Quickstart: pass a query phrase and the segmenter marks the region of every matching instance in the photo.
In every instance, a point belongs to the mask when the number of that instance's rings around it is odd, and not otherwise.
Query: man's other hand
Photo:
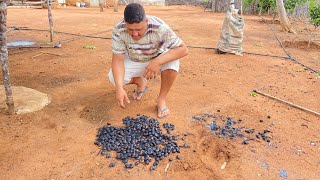
[[[147,79],[155,79],[160,69],[160,64],[156,62],[158,61],[153,60],[146,66],[144,73],[144,77]]]
[[[125,103],[130,103],[130,101],[127,95],[127,94],[123,88],[121,88],[117,90],[116,93],[116,97],[118,105],[123,108],[126,108]]]

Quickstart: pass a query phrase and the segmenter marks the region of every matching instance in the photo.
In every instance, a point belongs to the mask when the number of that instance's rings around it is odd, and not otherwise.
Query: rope
[[[267,54],[254,53],[250,52],[244,52],[242,53],[248,54],[260,56],[266,56],[270,57],[279,58],[290,59],[290,57],[284,56],[273,55]],[[214,50],[218,50],[217,48],[209,47],[193,46],[188,46],[186,47],[193,48],[207,49]]]
[[[314,72],[319,74],[319,71],[308,66],[300,62],[290,53],[289,53],[283,45],[282,43],[277,36],[272,26],[268,24],[267,24],[272,31],[275,37],[279,43],[282,48],[288,56],[287,60],[288,59],[289,59],[298,64]],[[263,21],[266,21],[262,18],[264,17],[261,17]]]
[[[275,37],[284,51],[285,51],[288,56],[289,57],[284,56],[272,55],[268,54],[264,54],[248,52],[244,52],[242,53],[260,56],[265,56],[277,58],[289,59],[302,66],[316,73],[320,73],[319,71],[308,66],[300,62],[292,55],[286,50],[282,43],[276,35],[276,34],[273,28],[268,24],[268,25],[272,31]],[[34,46],[14,47],[17,48],[56,48],[59,46],[55,46],[59,44],[61,45],[61,42],[66,43],[64,42],[69,42],[82,37],[94,38],[103,39],[111,39],[113,38],[105,37],[93,36],[93,35],[102,33],[110,31],[111,29],[104,31],[87,35],[76,34],[72,33],[58,31],[54,31],[54,33],[61,34],[66,34],[76,36],[79,38],[72,38],[60,41],[56,43],[57,44],[52,47],[53,46]],[[12,30],[24,30],[43,31],[48,32],[48,30],[36,29],[34,29],[26,27],[21,27],[11,26],[13,27],[8,27]],[[193,48],[210,49],[217,50],[217,48],[207,47],[192,46],[188,46],[186,47]],[[265,20],[261,17],[264,21],[266,21]]]
[[[113,39],[108,37],[103,37],[88,35],[84,35],[71,33],[59,31],[54,31],[54,33],[59,34],[64,34],[76,36],[85,37],[91,38],[106,39]],[[27,30],[36,31],[45,32],[49,32],[49,30],[35,29],[30,28],[26,27],[21,27],[20,27],[13,26],[8,28],[11,28],[11,32],[13,30]],[[110,31],[112,29],[105,31],[106,32]]]
[[[78,36],[76,37],[67,39],[56,42],[52,47],[52,45],[50,46],[45,45],[44,47],[43,45],[37,46],[23,46],[7,47],[10,48],[43,48],[60,48],[63,42],[64,43],[68,42],[85,37],[97,38],[104,39],[113,39],[111,38],[107,38],[91,36],[94,35],[104,33],[109,31],[113,29],[109,29],[109,30],[98,32],[87,35],[71,34],[73,33],[57,32],[59,33],[68,34]],[[10,27],[14,30],[29,30],[42,31],[46,31],[47,33],[47,30],[36,29],[32,29],[24,27]]]
[[[93,35],[104,33],[110,31],[111,29],[108,30],[99,32],[90,34],[88,35],[79,35],[76,37],[63,40],[59,41],[60,44],[72,41],[78,39],[85,37],[87,37]],[[107,39],[111,39],[113,38],[109,38]]]

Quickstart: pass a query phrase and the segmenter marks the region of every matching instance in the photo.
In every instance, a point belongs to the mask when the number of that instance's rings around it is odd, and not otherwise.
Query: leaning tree
[[[292,26],[290,22],[286,11],[284,5],[283,0],[276,0],[277,8],[280,21],[281,26],[284,31],[289,32],[296,34],[296,32]]]
[[[9,114],[14,114],[14,104],[12,95],[10,79],[8,63],[8,58],[7,39],[7,27],[6,23],[7,17],[7,5],[5,1],[6,0],[0,0],[0,60],[2,67],[3,77],[5,89],[6,99],[6,103],[8,107],[8,110]]]

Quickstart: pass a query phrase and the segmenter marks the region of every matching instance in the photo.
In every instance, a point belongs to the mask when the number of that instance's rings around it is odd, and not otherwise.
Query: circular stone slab
[[[16,114],[23,114],[32,112],[40,110],[46,106],[50,103],[51,99],[47,94],[40,92],[30,88],[28,88],[21,86],[11,86],[12,93],[15,109]],[[0,108],[3,108],[7,109],[6,100],[5,90],[4,85],[0,85]]]

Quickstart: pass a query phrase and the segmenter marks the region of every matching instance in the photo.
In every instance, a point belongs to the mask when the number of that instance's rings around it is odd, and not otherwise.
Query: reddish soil
[[[140,165],[130,170],[126,170],[120,161],[114,169],[107,166],[115,159],[107,159],[98,154],[99,148],[94,145],[97,129],[109,123],[115,126],[121,126],[123,117],[134,116],[138,113],[156,117],[155,100],[159,90],[159,80],[149,85],[150,89],[141,101],[131,103],[126,110],[116,106],[114,89],[106,77],[111,61],[111,40],[105,39],[81,38],[73,41],[63,43],[61,48],[25,49],[9,49],[10,69],[12,85],[29,87],[48,94],[52,97],[52,102],[42,110],[24,115],[7,115],[5,109],[0,109],[0,179],[179,179],[282,179],[279,175],[279,170],[286,170],[290,179],[320,179],[320,117],[260,95],[253,97],[250,92],[256,89],[318,112],[320,111],[320,79],[312,72],[291,60],[246,54],[242,56],[217,54],[212,50],[189,48],[189,55],[181,60],[181,71],[169,95],[168,104],[171,110],[170,118],[158,120],[172,123],[176,126],[175,134],[192,133],[186,139],[191,148],[181,150],[181,160],[174,160],[166,173],[164,170],[169,159],[162,160],[156,171],[150,171],[148,166]],[[298,35],[281,32],[279,24],[262,23],[259,16],[245,16],[244,51],[249,52],[286,56],[285,52],[280,46],[269,26],[272,26],[281,41],[291,42],[286,49],[302,63],[320,71],[320,59],[319,42],[312,43],[312,48],[301,47],[301,41],[308,42],[308,32],[304,29],[312,29],[312,26],[304,21],[294,21]],[[205,12],[200,7],[173,6],[171,7],[146,7],[146,13],[159,17],[166,21],[188,46],[216,47],[225,14]],[[89,34],[112,29],[114,24],[121,18],[124,7],[120,5],[118,14],[111,8],[100,14],[99,9],[61,8],[53,10],[54,30],[82,34]],[[231,139],[218,138],[204,126],[208,123],[194,121],[191,116],[209,113],[243,120],[240,126],[260,131],[270,129],[272,138],[270,143],[263,141],[252,141],[247,145],[243,145],[241,138]],[[48,29],[47,9],[8,9],[7,26],[29,27],[36,29]],[[36,31],[9,31],[8,42],[20,40],[32,41],[42,44],[49,42],[49,33]],[[55,34],[54,41],[64,40],[74,36]],[[111,31],[96,36],[111,37]],[[84,49],[85,45],[97,46],[95,49]],[[43,51],[62,55],[43,54],[38,55]],[[134,86],[126,86],[127,91],[132,92]],[[273,17],[263,17],[270,21]],[[293,45],[296,40],[300,46]],[[225,168],[220,167],[226,162]],[[318,29],[315,33],[320,36]]]

